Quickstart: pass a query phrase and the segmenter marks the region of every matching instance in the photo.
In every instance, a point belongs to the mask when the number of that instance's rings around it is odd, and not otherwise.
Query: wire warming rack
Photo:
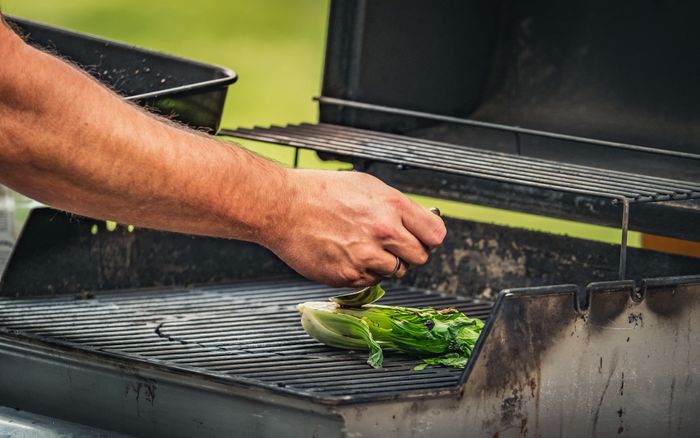
[[[604,198],[622,206],[619,278],[625,279],[627,239],[629,224],[629,204],[700,199],[700,183],[573,164],[485,150],[443,142],[377,131],[323,123],[220,130],[220,135],[295,147],[297,151],[301,148],[368,160],[373,160],[410,167],[545,189]],[[700,155],[587,138],[465,119],[326,97],[319,97],[320,103],[436,120],[446,122],[510,132],[517,136],[532,135],[654,154],[671,156],[700,161]]]

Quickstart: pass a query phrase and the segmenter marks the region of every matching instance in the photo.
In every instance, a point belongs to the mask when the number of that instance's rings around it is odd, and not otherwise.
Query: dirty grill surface
[[[249,385],[266,387],[277,391],[329,402],[372,400],[452,390],[458,385],[462,370],[434,367],[418,372],[412,370],[419,360],[387,351],[383,369],[375,370],[366,365],[366,352],[352,352],[326,347],[309,337],[302,329],[295,305],[305,301],[323,300],[339,292],[304,280],[285,280],[179,289],[100,293],[89,299],[62,298],[19,300],[0,300],[0,330],[52,342],[67,343],[80,349],[114,354],[135,361],[144,361]],[[397,285],[388,285],[382,304],[418,307],[456,307],[468,315],[486,319],[492,304],[441,295]]]

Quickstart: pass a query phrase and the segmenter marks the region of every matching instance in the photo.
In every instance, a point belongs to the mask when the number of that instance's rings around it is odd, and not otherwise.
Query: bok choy
[[[333,302],[306,302],[297,306],[301,316],[302,326],[308,334],[325,345],[352,350],[369,350],[368,364],[375,368],[380,368],[383,360],[383,348],[389,348],[420,357],[423,362],[415,368],[422,369],[429,365],[441,365],[458,368],[465,367],[483,327],[483,322],[479,319],[467,317],[456,309],[411,308],[366,304],[360,307],[346,307]],[[377,296],[384,295],[382,290]],[[378,284],[375,288],[381,288]]]

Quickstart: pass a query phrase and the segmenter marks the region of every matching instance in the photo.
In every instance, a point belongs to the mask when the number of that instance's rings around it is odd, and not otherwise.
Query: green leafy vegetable
[[[381,367],[383,359],[382,348],[389,348],[421,357],[424,362],[415,369],[420,370],[429,365],[439,365],[460,368],[465,367],[483,327],[483,321],[468,317],[455,309],[409,308],[370,304],[359,307],[345,307],[333,302],[308,302],[298,305],[302,324],[307,333],[325,345],[348,349],[360,349],[369,350],[368,364],[376,368]]]
[[[330,300],[342,306],[349,307],[357,307],[374,302],[381,298],[385,292],[378,284],[373,286],[367,287],[357,292],[338,296],[331,297]]]

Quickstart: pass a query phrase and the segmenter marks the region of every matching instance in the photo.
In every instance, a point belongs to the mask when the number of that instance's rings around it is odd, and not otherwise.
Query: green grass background
[[[82,0],[59,1],[51,0],[0,0],[3,10],[9,14],[114,39],[141,46],[231,68],[239,74],[239,81],[230,88],[222,126],[231,127],[317,121],[316,104],[310,99],[320,92],[323,62],[328,2],[324,0],[265,0],[243,1],[200,0],[195,2],[178,0],[112,0],[108,1]],[[420,197],[414,197],[425,206],[438,205],[446,214],[456,217],[539,230],[614,243],[619,242],[619,230],[609,228]],[[242,142],[245,147],[288,165],[292,163],[293,151],[288,148],[251,142]],[[321,162],[312,151],[304,151],[300,156],[300,166],[315,168],[343,168],[342,164]],[[638,233],[630,233],[631,246],[639,246]]]

